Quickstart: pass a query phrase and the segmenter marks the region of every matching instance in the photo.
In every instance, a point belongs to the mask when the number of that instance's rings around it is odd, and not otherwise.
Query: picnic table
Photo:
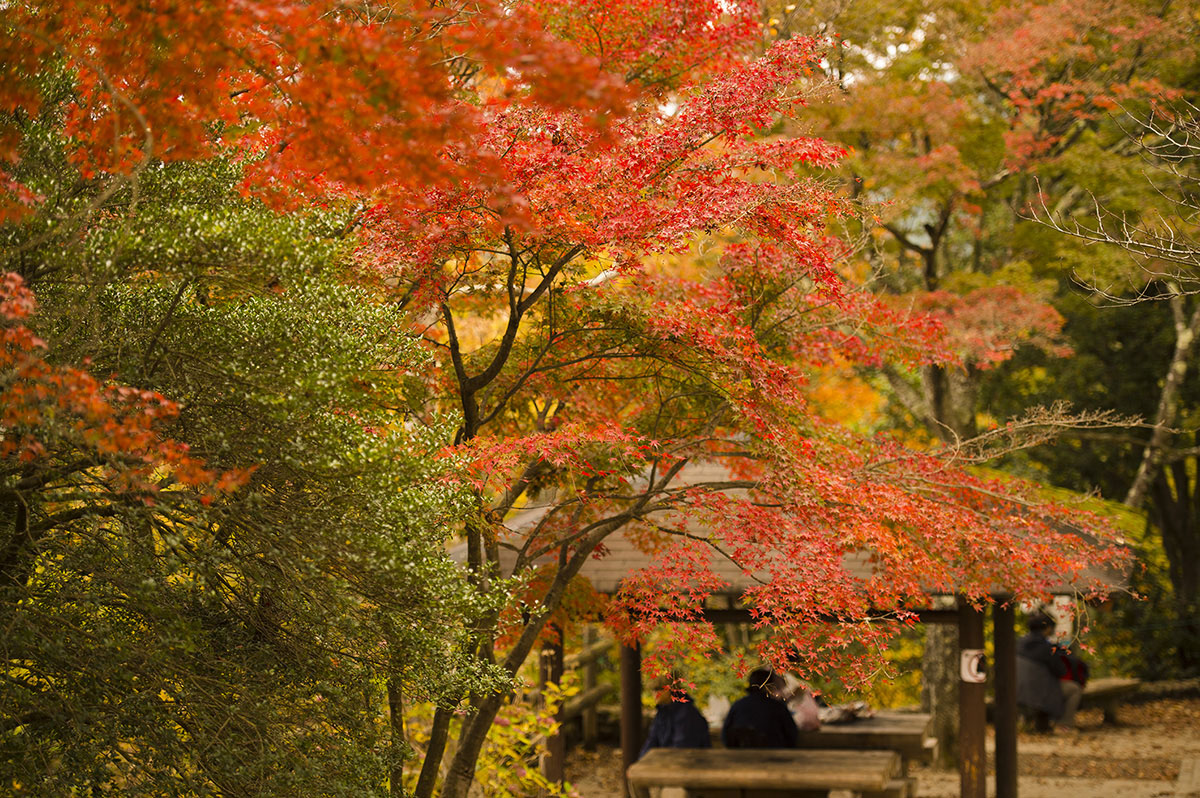
[[[655,748],[627,769],[627,780],[633,798],[650,798],[650,787],[683,787],[690,798],[822,798],[831,790],[852,790],[871,797],[889,795],[889,786],[900,772],[900,755],[890,751],[814,750],[788,749],[719,749]]]
[[[900,753],[903,765],[907,766],[911,760],[931,761],[935,740],[928,734],[932,715],[925,713],[915,713],[882,711],[875,713],[872,717],[860,718],[844,723],[823,725],[819,730],[799,732],[798,748],[877,750],[892,750]]]
[[[916,795],[915,778],[909,776],[909,768],[912,761],[931,762],[937,741],[928,734],[932,716],[926,713],[889,712],[884,711],[865,718],[860,718],[844,723],[823,725],[819,730],[799,732],[798,748],[870,750],[882,750],[898,752],[901,760],[900,772],[889,786],[894,794],[902,796]]]

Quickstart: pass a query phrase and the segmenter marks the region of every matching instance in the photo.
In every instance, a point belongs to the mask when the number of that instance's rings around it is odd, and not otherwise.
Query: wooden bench
[[[773,749],[700,749],[658,748],[650,751],[640,760],[629,767],[627,776],[630,792],[635,798],[649,798],[651,787],[682,787],[690,798],[812,798],[827,795],[830,790],[851,790],[873,798],[899,798],[904,785],[900,780],[900,755],[892,751],[876,751]]]
[[[1090,680],[1084,689],[1081,698],[1080,709],[1099,708],[1103,711],[1103,723],[1118,725],[1117,709],[1120,704],[1137,691],[1142,682],[1138,679],[1117,677],[1106,677]],[[1044,712],[1030,710],[1023,707],[1019,709],[1025,717],[1033,722],[1034,727],[1037,731],[1044,732],[1050,730],[1050,721]]]
[[[1139,679],[1113,677],[1090,680],[1084,689],[1081,701],[1081,708],[1101,708],[1103,712],[1103,723],[1118,724],[1117,709],[1120,703],[1136,692],[1141,683]]]

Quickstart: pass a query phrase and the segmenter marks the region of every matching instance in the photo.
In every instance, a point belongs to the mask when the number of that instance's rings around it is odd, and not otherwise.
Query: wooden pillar
[[[583,746],[589,750],[594,749],[598,740],[598,713],[596,704],[591,704],[582,711],[581,721]],[[583,695],[588,695],[596,686],[597,682],[598,666],[595,658],[590,658],[584,666],[583,683]],[[592,645],[598,641],[598,634],[593,624],[585,624],[583,632],[583,641],[584,651],[590,651]]]
[[[994,718],[995,740],[995,774],[996,798],[1018,798],[1017,774],[1018,770],[1017,735],[1016,664],[1015,609],[1009,596],[1002,596],[993,608],[994,682],[995,711]]]
[[[960,597],[958,601],[960,669],[959,690],[959,746],[960,798],[987,798],[986,783],[986,684],[982,681],[968,681],[971,669],[969,660],[974,652],[982,652],[984,645],[984,633],[983,614]]]
[[[548,780],[555,783],[560,783],[564,780],[565,770],[565,736],[561,727],[564,707],[560,706],[555,718],[560,724],[559,732],[547,738],[545,755],[542,765],[543,773]],[[561,636],[556,642],[546,644],[542,649],[539,665],[539,677],[544,690],[546,685],[550,683],[561,685],[564,668],[564,660]]]
[[[628,798],[630,792],[625,777],[626,770],[636,761],[642,742],[642,710],[641,701],[642,687],[640,646],[629,647],[621,644],[620,653],[621,717],[620,733],[622,754],[621,761],[621,781],[623,794]]]

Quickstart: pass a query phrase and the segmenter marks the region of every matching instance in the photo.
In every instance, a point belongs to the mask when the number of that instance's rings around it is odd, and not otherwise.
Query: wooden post
[[[583,710],[581,720],[583,745],[590,750],[595,748],[598,738],[598,713],[596,705],[590,705]],[[598,666],[595,659],[590,659],[584,667],[583,682],[583,695],[596,687]],[[599,639],[594,624],[585,624],[583,632],[584,651],[588,649]]]
[[[624,797],[630,796],[630,791],[625,776],[628,769],[636,760],[641,746],[642,709],[641,702],[642,687],[640,646],[629,647],[622,644],[620,650],[621,718],[620,734],[622,754],[621,761],[621,782]]]
[[[549,781],[559,783],[563,781],[565,773],[565,737],[560,726],[558,733],[546,738],[546,753],[542,765],[543,773]],[[561,637],[558,641],[545,645],[541,651],[539,674],[544,694],[545,686],[551,683],[561,686],[563,674],[563,647]],[[555,719],[561,724],[564,709],[560,705]]]
[[[1018,792],[1016,666],[1015,609],[1009,596],[998,597],[993,609],[994,673],[995,776],[996,798],[1017,798]]]
[[[962,677],[968,674],[969,666],[963,665],[964,653],[969,658],[972,652],[982,652],[984,645],[984,633],[983,614],[970,605],[963,597],[958,599],[960,668],[959,691],[959,750],[960,798],[987,798],[986,783],[986,685],[981,681],[968,681]]]

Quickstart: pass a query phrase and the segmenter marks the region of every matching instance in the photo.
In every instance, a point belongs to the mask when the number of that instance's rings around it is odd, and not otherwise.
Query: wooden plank
[[[1090,680],[1084,690],[1084,696],[1100,696],[1114,693],[1123,694],[1134,692],[1141,683],[1141,680],[1134,678],[1112,677],[1104,677]]]
[[[650,786],[676,786],[692,789],[792,790],[846,790],[873,792],[884,791],[900,771],[900,756],[892,751],[812,750],[784,749],[661,749],[652,750],[626,770],[628,782],[637,795]]]
[[[564,666],[567,670],[574,670],[592,663],[612,650],[615,644],[613,640],[595,640],[586,643],[583,648],[565,657]]]
[[[599,703],[613,692],[615,688],[611,685],[602,684],[580,693],[565,703],[562,713],[563,719],[568,720],[584,714],[586,710],[592,709]]]
[[[589,750],[595,748],[599,735],[599,725],[598,714],[595,708],[602,695],[593,702],[589,697],[597,686],[598,669],[596,658],[589,656],[583,667],[583,693],[575,699],[568,703],[564,713],[566,717],[570,717],[573,706],[579,706],[582,717],[581,723],[583,744]],[[595,649],[599,641],[595,625],[589,623],[584,625],[583,639],[584,643],[584,652],[589,652]],[[606,650],[611,647],[611,641],[607,641]]]
[[[915,779],[901,777],[891,780],[885,789],[879,792],[865,792],[861,793],[861,798],[916,798],[917,794]]]
[[[565,774],[566,741],[560,725],[559,731],[547,738],[542,765],[542,771],[548,781],[555,783],[562,783]],[[561,684],[563,673],[563,648],[560,639],[543,647],[539,664],[540,680],[543,689],[548,684]],[[557,721],[561,722],[564,710],[560,707],[556,717]]]

